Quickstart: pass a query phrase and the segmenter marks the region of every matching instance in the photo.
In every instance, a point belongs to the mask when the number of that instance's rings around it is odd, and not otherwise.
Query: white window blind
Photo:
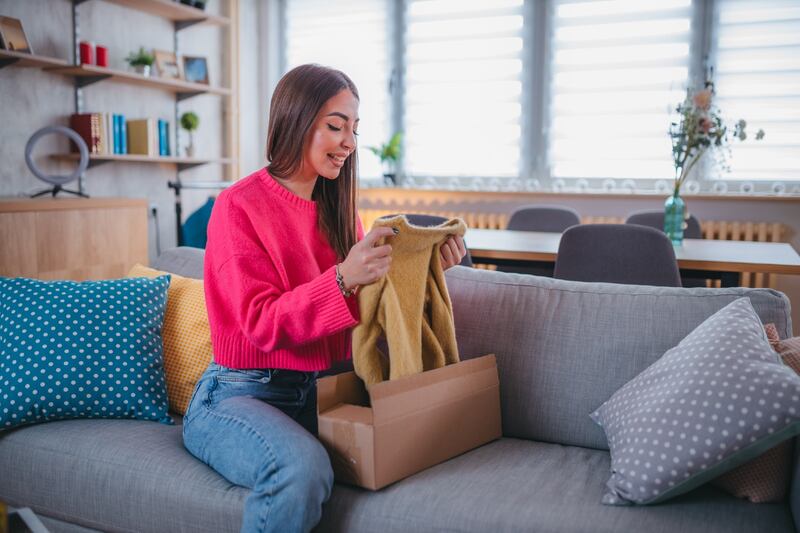
[[[776,1],[770,0],[722,0],[717,3],[717,26],[716,83],[717,101],[724,117],[734,120],[742,118],[747,121],[748,140],[731,143],[730,173],[722,172],[716,176],[725,179],[773,180],[800,180],[800,2],[793,0]],[[754,135],[760,127],[767,133],[763,140],[755,142]]]
[[[404,119],[405,131],[405,171],[412,176],[518,176],[520,156],[523,28],[523,0],[409,0],[406,10]]]
[[[391,135],[390,128],[390,110],[388,88],[390,68],[389,62],[392,27],[388,24],[390,2],[386,0],[292,0],[285,2],[286,54],[286,70],[305,63],[317,63],[341,70],[353,80],[360,94],[358,141],[359,174],[363,177],[379,177],[382,173],[380,160],[365,147],[379,145],[387,141]]]
[[[670,178],[674,176],[668,132],[671,111],[684,97],[689,75],[692,10],[692,0],[663,0],[647,2],[639,0],[556,0],[551,11],[551,65],[548,143],[548,158],[551,176],[555,178]]]

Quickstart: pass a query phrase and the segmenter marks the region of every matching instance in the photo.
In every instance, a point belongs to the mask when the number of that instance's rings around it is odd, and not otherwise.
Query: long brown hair
[[[269,173],[280,178],[286,178],[298,171],[302,163],[304,145],[310,129],[325,102],[343,90],[350,90],[356,99],[360,99],[356,86],[349,77],[340,71],[314,64],[305,64],[292,69],[278,83],[271,99],[266,152]],[[317,204],[318,224],[340,260],[344,259],[357,240],[356,220],[357,168],[357,155],[355,149],[346,160],[336,180],[318,179],[311,197]]]

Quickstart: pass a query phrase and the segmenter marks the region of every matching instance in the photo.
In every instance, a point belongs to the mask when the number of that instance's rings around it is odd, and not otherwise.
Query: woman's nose
[[[342,146],[351,151],[355,148],[356,144],[356,140],[354,132],[348,132],[344,137],[342,142]]]

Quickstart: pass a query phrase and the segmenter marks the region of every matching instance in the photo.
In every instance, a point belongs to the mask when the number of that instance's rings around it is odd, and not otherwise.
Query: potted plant
[[[193,140],[193,133],[199,126],[199,116],[195,113],[190,111],[182,114],[180,120],[181,127],[189,133],[189,144],[186,148],[186,153],[187,157],[194,157],[194,152],[195,152]]]
[[[154,55],[144,50],[141,46],[137,52],[131,52],[126,58],[126,60],[131,67],[133,67],[136,72],[144,76],[150,76],[151,67],[155,59]]]
[[[388,185],[397,186],[397,166],[401,153],[402,132],[397,132],[391,138],[388,143],[384,143],[379,147],[372,146],[367,148],[374,154],[379,157],[384,169],[383,175],[385,183]]]

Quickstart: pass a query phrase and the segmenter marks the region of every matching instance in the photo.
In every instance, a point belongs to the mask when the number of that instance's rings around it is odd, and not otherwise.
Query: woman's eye
[[[328,124],[326,125],[330,128],[329,129],[336,132],[341,131],[341,128],[338,128],[332,125],[333,124]]]

